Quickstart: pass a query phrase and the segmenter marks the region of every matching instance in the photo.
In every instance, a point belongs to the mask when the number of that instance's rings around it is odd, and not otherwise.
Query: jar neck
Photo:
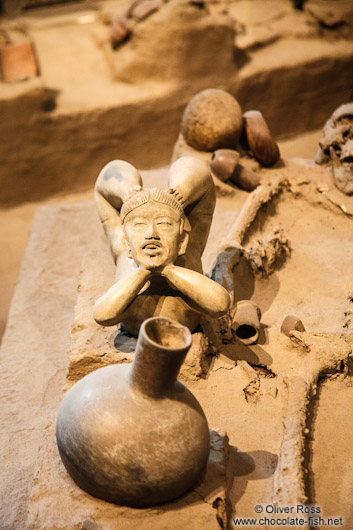
[[[191,334],[188,329],[177,322],[167,318],[161,317],[153,317],[143,322],[140,330],[134,359],[131,372],[131,386],[147,396],[155,398],[162,397],[170,392],[175,385],[180,368],[191,345]]]

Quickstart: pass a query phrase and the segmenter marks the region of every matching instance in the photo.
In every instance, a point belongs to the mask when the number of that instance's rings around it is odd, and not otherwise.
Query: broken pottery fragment
[[[250,110],[243,114],[244,122],[244,132],[247,144],[254,156],[260,163],[262,165],[266,167],[274,164],[280,159],[280,152],[277,143],[273,140],[268,126],[261,112],[256,110]]]
[[[188,145],[202,151],[211,151],[223,148],[235,148],[240,138],[243,123],[242,112],[240,105],[232,95],[222,90],[216,89],[206,89],[197,94],[191,99],[184,112],[181,125],[181,132]]]
[[[297,317],[293,315],[287,315],[283,321],[281,327],[281,333],[285,334],[286,336],[290,336],[290,332],[295,331],[304,332],[305,330],[304,326],[301,320]]]
[[[196,398],[177,378],[180,367],[191,344],[191,334],[189,330],[175,321],[161,317],[156,317],[145,321],[141,327],[133,365],[112,365],[97,370],[86,376],[73,386],[63,399],[58,414],[56,430],[59,451],[66,469],[77,484],[91,495],[116,504],[138,507],[145,507],[170,501],[180,496],[199,482],[205,470],[210,448],[210,440],[207,420]]]
[[[247,345],[255,343],[258,338],[260,327],[261,311],[255,303],[249,300],[241,300],[236,303],[233,309],[234,313],[233,315],[231,327],[237,339]]]
[[[210,166],[212,173],[221,180],[225,181],[231,178],[237,166],[239,159],[240,155],[237,151],[230,149],[217,149],[213,154],[211,159]]]
[[[160,315],[173,318],[193,331],[203,314],[213,318],[218,318],[226,313],[230,304],[229,293],[220,285],[202,274],[201,257],[207,240],[215,204],[215,194],[213,181],[207,163],[192,157],[181,157],[170,166],[169,190],[155,189],[142,189],[142,181],[137,169],[125,161],[114,161],[105,166],[98,177],[95,190],[99,214],[117,264],[117,282],[95,303],[94,318],[101,325],[114,325],[121,322],[131,334],[137,335],[141,324],[147,318]]]

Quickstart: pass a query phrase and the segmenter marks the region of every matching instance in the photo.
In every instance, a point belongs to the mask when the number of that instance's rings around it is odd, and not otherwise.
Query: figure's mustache
[[[161,242],[157,239],[147,239],[149,240],[144,240],[141,246],[142,249],[153,249],[160,248],[162,247]]]

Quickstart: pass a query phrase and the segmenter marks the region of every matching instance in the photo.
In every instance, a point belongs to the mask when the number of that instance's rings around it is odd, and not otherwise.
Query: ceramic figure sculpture
[[[79,486],[92,495],[113,503],[138,507],[144,507],[169,501],[181,495],[195,485],[202,476],[207,462],[209,451],[209,432],[207,422],[201,407],[191,392],[177,380],[177,374],[191,344],[191,334],[189,329],[172,320],[161,317],[154,317],[144,322],[141,327],[133,364],[112,365],[97,370],[81,379],[65,396],[59,409],[56,429],[58,446],[63,463],[72,477]]]
[[[122,322],[125,328],[136,336],[142,323],[146,318],[159,315],[174,318],[192,331],[199,322],[201,313],[215,318],[224,315],[229,308],[230,300],[228,293],[222,286],[203,275],[201,257],[207,240],[215,204],[214,185],[207,163],[192,157],[181,157],[170,167],[169,190],[156,189],[143,189],[141,177],[135,167],[124,161],[114,161],[105,166],[98,177],[95,190],[99,213],[117,265],[116,282],[95,304],[94,317],[99,324],[108,326]]]

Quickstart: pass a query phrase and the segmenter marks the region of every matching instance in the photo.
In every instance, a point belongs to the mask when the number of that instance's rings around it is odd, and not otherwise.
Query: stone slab
[[[34,220],[31,234],[22,265],[17,287],[11,305],[7,327],[2,342],[0,360],[1,373],[0,378],[0,422],[1,426],[0,437],[1,466],[0,487],[0,526],[2,530],[24,530],[29,497],[32,486],[33,475],[39,464],[38,448],[49,418],[55,417],[64,384],[69,351],[69,344],[78,279],[83,255],[90,246],[92,233],[100,230],[100,224],[91,202],[71,206],[46,206],[39,209]]]

